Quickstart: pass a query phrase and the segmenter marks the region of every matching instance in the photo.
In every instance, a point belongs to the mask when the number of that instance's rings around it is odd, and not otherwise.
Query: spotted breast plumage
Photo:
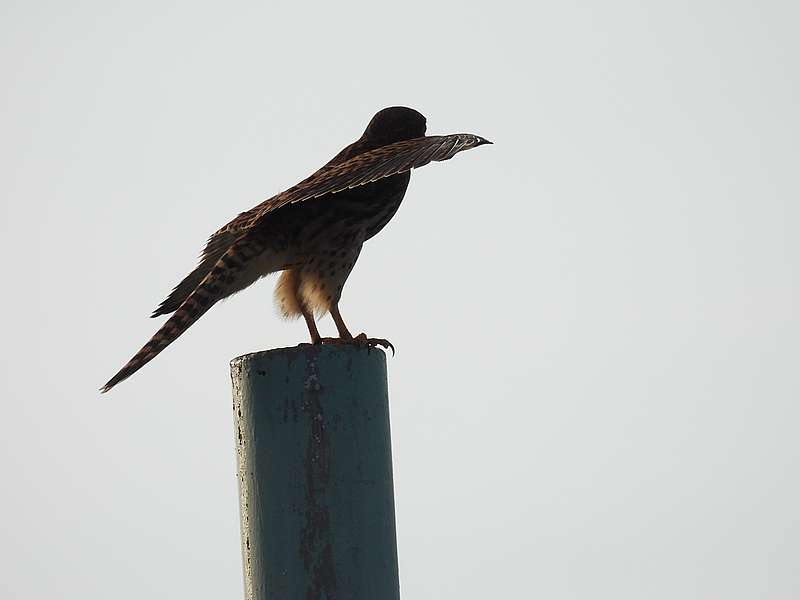
[[[426,118],[417,111],[403,107],[391,107],[377,112],[359,139],[345,148],[323,167],[298,184],[239,215],[209,238],[198,266],[177,285],[151,316],[171,315],[161,328],[127,364],[100,389],[105,392],[137,371],[176,339],[217,302],[241,290],[267,274],[281,272],[274,294],[280,311],[284,317],[304,317],[313,343],[346,343],[391,346],[385,339],[352,336],[337,309],[343,287],[366,241],[378,233],[397,211],[410,180],[410,171],[434,161],[448,160],[459,152],[492,142],[473,134],[426,136]],[[321,338],[314,319],[329,312],[335,322],[339,338]]]

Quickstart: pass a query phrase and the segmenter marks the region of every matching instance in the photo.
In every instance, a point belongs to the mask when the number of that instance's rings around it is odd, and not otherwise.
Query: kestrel
[[[151,316],[173,314],[135,356],[100,389],[105,392],[140,369],[176,339],[217,302],[245,288],[268,274],[282,272],[274,292],[280,312],[287,318],[304,317],[313,343],[348,343],[391,346],[386,340],[351,335],[342,318],[338,306],[344,285],[366,241],[376,235],[396,213],[410,181],[410,170],[432,162],[448,160],[458,153],[491,142],[474,134],[426,136],[426,118],[416,110],[403,107],[391,107],[379,111],[372,119],[361,137],[346,147],[324,166],[301,182],[239,215],[209,238],[197,267],[181,281]],[[321,338],[314,319],[331,313],[339,334],[339,338]]]

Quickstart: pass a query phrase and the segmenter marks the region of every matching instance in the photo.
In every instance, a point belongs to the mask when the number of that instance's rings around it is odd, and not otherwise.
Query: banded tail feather
[[[176,311],[213,269],[221,256],[210,256],[206,258],[174,288],[167,298],[156,308],[150,316],[152,318],[172,313]]]
[[[261,245],[253,241],[242,239],[226,251],[213,268],[196,288],[181,304],[174,313],[155,334],[117,374],[112,377],[100,390],[103,394],[135,373],[154,358],[181,335],[217,302],[234,292],[234,285],[240,272],[246,268],[248,259],[260,253],[263,249]]]
[[[175,312],[211,271],[222,256],[233,244],[237,237],[235,232],[222,229],[210,236],[200,257],[200,261],[196,268],[190,273],[171,291],[169,295],[151,314],[151,318]]]

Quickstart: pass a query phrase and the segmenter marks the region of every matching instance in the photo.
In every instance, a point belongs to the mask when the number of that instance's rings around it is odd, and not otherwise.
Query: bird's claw
[[[336,337],[338,338],[321,338],[318,343],[327,344],[337,344],[342,345],[346,344],[355,345],[361,347],[365,347],[368,351],[372,348],[378,346],[391,350],[394,357],[395,353],[395,349],[392,343],[385,339],[379,338],[368,338],[364,332],[354,337],[346,338]]]
[[[354,341],[360,345],[366,346],[368,350],[373,347],[378,346],[391,350],[394,357],[395,353],[395,349],[392,343],[385,339],[381,338],[368,338],[364,332],[354,338]]]

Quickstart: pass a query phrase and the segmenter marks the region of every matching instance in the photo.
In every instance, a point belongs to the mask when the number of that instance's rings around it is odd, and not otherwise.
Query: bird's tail
[[[247,240],[239,240],[228,249],[217,262],[211,271],[150,340],[145,344],[127,364],[99,390],[105,393],[120,382],[131,376],[156,356],[184,332],[217,302],[230,294],[238,275],[243,271],[249,259],[261,252],[262,248],[258,243]]]

